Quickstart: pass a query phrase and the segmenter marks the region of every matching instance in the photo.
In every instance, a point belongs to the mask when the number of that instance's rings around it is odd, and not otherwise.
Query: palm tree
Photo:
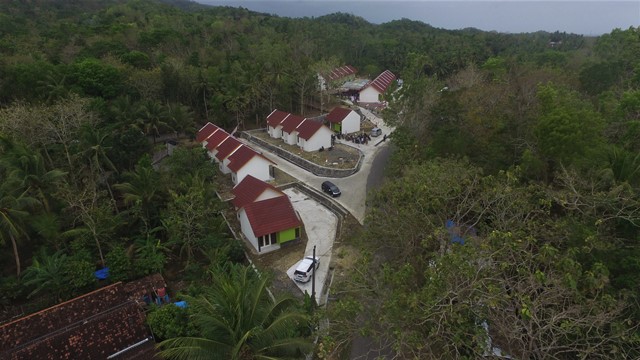
[[[121,96],[114,100],[112,104],[109,108],[110,115],[120,129],[125,129],[131,127],[136,127],[136,121],[139,120],[141,107],[137,103],[133,102],[129,96]]]
[[[22,237],[29,237],[23,227],[24,222],[30,214],[29,210],[39,204],[38,200],[32,197],[28,196],[27,191],[20,190],[17,181],[10,179],[3,179],[4,182],[0,185],[0,241],[3,245],[8,239],[12,245],[16,267],[17,276],[20,276],[21,270],[21,264],[18,246],[18,240]]]
[[[25,270],[23,279],[25,285],[30,286],[34,285],[35,289],[29,294],[29,297],[39,293],[44,290],[56,296],[56,300],[60,301],[61,294],[69,289],[69,280],[66,275],[66,268],[68,260],[67,255],[60,251],[49,256],[42,248],[38,256],[34,256],[32,265]]]
[[[104,181],[111,198],[115,204],[115,199],[109,181],[110,171],[117,172],[116,167],[110,159],[108,153],[111,147],[106,145],[109,135],[96,128],[90,127],[83,128],[81,145],[83,149],[80,154],[82,155],[88,164],[90,170],[91,176],[99,175],[99,180],[97,183]],[[115,209],[117,213],[117,207]]]
[[[250,267],[236,265],[231,267],[228,273],[221,271],[211,273],[214,277],[213,286],[197,297],[185,297],[192,313],[191,319],[200,332],[198,337],[179,337],[166,340],[159,344],[163,356],[172,359],[228,359],[233,360],[266,359],[299,359],[311,349],[311,342],[296,335],[296,328],[308,325],[308,317],[295,309],[296,300],[289,296],[275,301],[269,294],[267,288],[268,280],[266,276],[258,277]]]
[[[138,162],[134,171],[124,173],[124,177],[130,181],[122,183],[120,183],[113,186],[122,193],[125,204],[130,206],[135,204],[139,204],[143,212],[146,221],[150,221],[154,211],[158,209],[158,204],[163,197],[160,175],[152,167],[148,157]]]
[[[140,273],[146,275],[162,271],[167,260],[167,254],[171,250],[152,234],[163,229],[159,227],[152,230],[146,236],[135,239],[133,245],[135,250],[136,258],[135,265],[140,269]]]
[[[640,173],[640,154],[635,154],[614,146],[609,152],[608,157],[608,170],[614,178],[616,182],[627,182],[633,185],[637,184]]]
[[[40,90],[46,93],[46,100],[48,103],[52,103],[59,99],[64,98],[68,95],[69,91],[66,86],[66,76],[60,68],[58,67],[48,73],[43,80],[38,81],[39,86]]]
[[[167,124],[168,114],[166,109],[162,104],[157,101],[147,101],[140,109],[139,121],[142,129],[146,135],[152,135],[154,144],[156,143],[156,137],[160,135],[160,132],[171,127]]]
[[[194,90],[197,94],[202,95],[202,100],[204,107],[205,119],[209,122],[209,113],[207,105],[208,99],[208,95],[207,93],[210,87],[209,81],[206,76],[201,69],[198,73],[196,81],[192,85]]]
[[[191,133],[195,133],[195,120],[192,112],[189,107],[177,103],[167,105],[167,116],[171,126],[177,135],[182,134]]]
[[[50,201],[53,188],[59,181],[62,181],[67,173],[59,169],[47,170],[45,164],[44,159],[40,153],[32,152],[25,147],[14,143],[10,152],[4,153],[9,156],[4,157],[0,161],[4,162],[6,166],[14,168],[12,174],[17,179],[21,179],[20,187],[26,188],[29,194],[37,198],[43,205],[47,213],[51,213]]]

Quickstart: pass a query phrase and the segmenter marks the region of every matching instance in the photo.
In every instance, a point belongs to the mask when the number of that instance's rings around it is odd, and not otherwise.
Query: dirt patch
[[[271,183],[272,185],[277,187],[283,185],[298,182],[298,181],[299,180],[280,169],[276,167],[274,167],[274,179]]]

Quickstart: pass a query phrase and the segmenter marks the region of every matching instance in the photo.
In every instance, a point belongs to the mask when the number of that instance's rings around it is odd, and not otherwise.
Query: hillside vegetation
[[[149,0],[4,1],[0,11],[0,187],[0,303],[9,313],[22,303],[31,311],[99,287],[92,272],[109,265],[114,282],[160,271],[190,284],[189,295],[219,294],[204,286],[223,274],[245,274],[231,263],[243,263],[242,249],[226,232],[215,191],[218,179],[206,156],[197,149],[178,150],[158,172],[152,166],[152,154],[160,150],[163,136],[189,138],[208,120],[226,129],[261,127],[273,108],[304,115],[320,111],[316,74],[349,63],[371,79],[388,68],[405,82],[401,89],[389,95],[384,120],[396,126],[384,186],[370,194],[366,223],[334,256],[353,256],[352,267],[338,267],[327,312],[329,326],[322,331],[317,355],[326,358],[348,357],[353,338],[364,337],[395,358],[437,359],[480,358],[496,347],[518,359],[629,359],[640,358],[638,298],[640,271],[640,29],[615,30],[596,39],[565,33],[504,34],[470,29],[450,31],[405,19],[374,26],[358,16],[338,13],[317,18],[290,19],[225,7],[205,7],[178,1],[167,3]],[[309,336],[302,325],[284,336]],[[192,324],[174,335],[194,334]]]

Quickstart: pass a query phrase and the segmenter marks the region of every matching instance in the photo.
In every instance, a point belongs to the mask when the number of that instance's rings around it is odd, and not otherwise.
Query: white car
[[[314,271],[319,267],[320,263],[318,256],[315,259],[311,256],[307,256],[299,263],[294,272],[294,280],[300,282],[304,283],[309,281]]]

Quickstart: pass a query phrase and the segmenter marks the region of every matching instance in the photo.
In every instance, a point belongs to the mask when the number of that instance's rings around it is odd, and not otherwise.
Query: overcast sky
[[[240,6],[251,10],[290,17],[315,17],[337,12],[344,12],[360,16],[373,23],[381,23],[403,18],[422,21],[436,27],[448,29],[458,29],[472,27],[488,31],[496,31],[513,33],[543,30],[551,32],[563,31],[587,35],[599,35],[609,32],[615,28],[627,29],[631,26],[640,26],[640,0],[624,1],[571,0],[557,1],[506,0],[500,1],[472,0],[450,0],[446,1],[424,0],[409,1],[401,0],[369,0],[341,1],[309,0],[195,0],[200,3],[217,5]]]

